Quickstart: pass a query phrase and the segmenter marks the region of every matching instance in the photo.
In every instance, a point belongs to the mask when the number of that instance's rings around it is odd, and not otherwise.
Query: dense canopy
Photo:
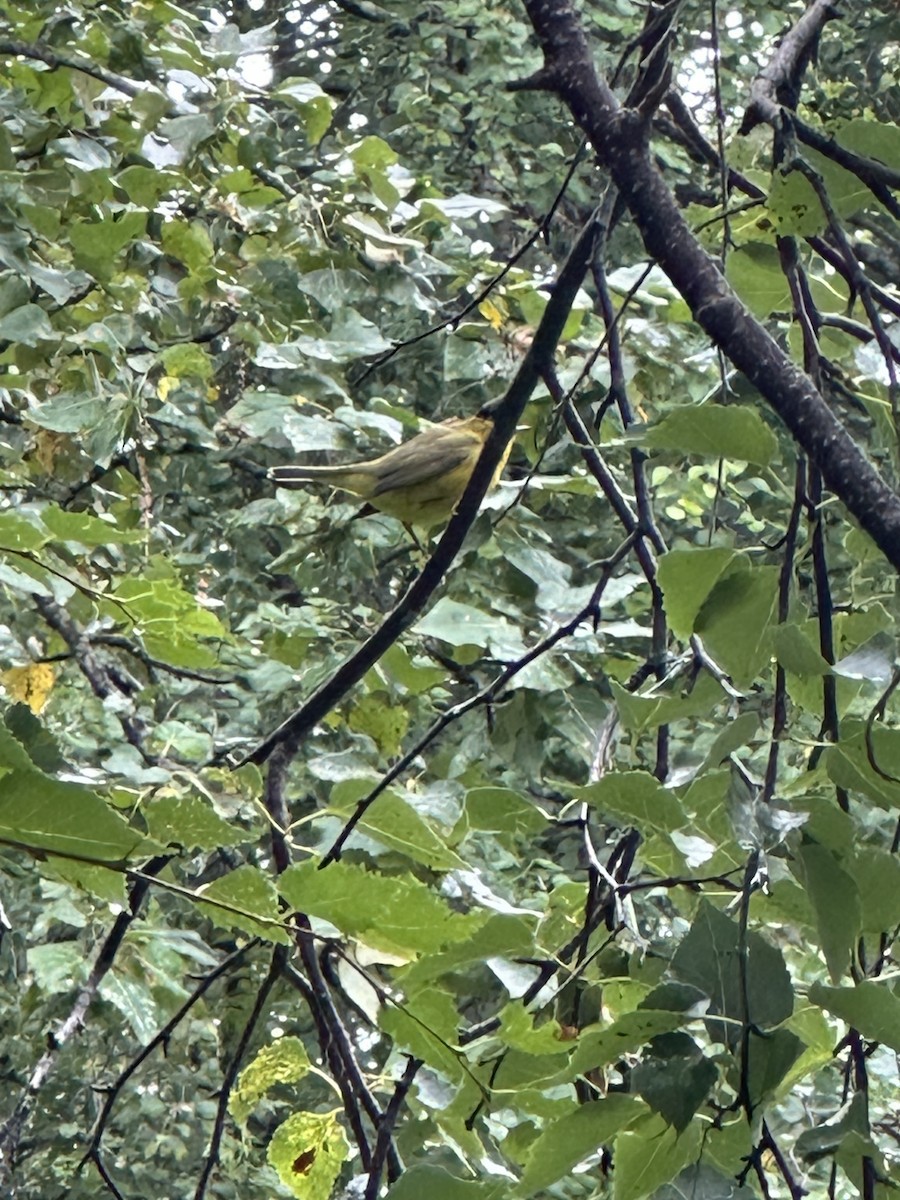
[[[900,565],[900,231],[900,26],[895,5],[544,0],[20,1],[0,13],[0,719],[0,1191],[27,1200],[107,1196],[428,1200],[888,1198],[900,1183],[897,1111],[900,749],[894,570]],[[270,467],[375,457],[435,422],[471,414],[498,399],[496,428],[449,525],[418,533],[328,487],[276,488]],[[501,485],[485,494],[508,437],[515,439]]]

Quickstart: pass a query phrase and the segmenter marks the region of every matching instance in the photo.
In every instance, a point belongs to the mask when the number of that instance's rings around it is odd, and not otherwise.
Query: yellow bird
[[[279,486],[298,489],[310,483],[325,483],[365,499],[368,503],[364,513],[374,509],[396,518],[405,524],[429,527],[446,521],[453,513],[471,476],[483,446],[493,427],[497,400],[486,403],[473,417],[451,418],[428,428],[403,444],[372,460],[339,466],[285,466],[272,468],[268,474]],[[511,445],[507,446],[489,486],[496,484],[509,456]]]

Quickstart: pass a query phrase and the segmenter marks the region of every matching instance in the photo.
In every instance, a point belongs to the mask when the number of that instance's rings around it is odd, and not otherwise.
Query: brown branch
[[[396,1083],[393,1094],[384,1112],[379,1128],[369,1170],[369,1176],[363,1200],[377,1200],[380,1191],[381,1177],[393,1145],[393,1131],[402,1105],[415,1079],[417,1073],[424,1063],[411,1055],[402,1076]],[[398,1159],[394,1169],[388,1164],[389,1182],[394,1182],[403,1170]]]
[[[133,99],[142,95],[152,88],[158,94],[160,90],[154,83],[142,86],[79,55],[61,55],[46,45],[6,39],[0,41],[0,56],[20,57],[42,62],[52,69],[65,68],[76,71],[96,79],[117,91]],[[178,109],[169,104],[165,115],[172,117],[178,115]]]
[[[108,1173],[101,1160],[100,1147],[106,1127],[117,1099],[128,1080],[158,1047],[167,1045],[173,1033],[190,1010],[212,985],[215,981],[228,972],[251,950],[260,944],[259,939],[254,938],[223,959],[220,963],[203,977],[190,995],[173,1016],[131,1061],[119,1075],[113,1084],[105,1089],[106,1095],[102,1109],[96,1121],[89,1145],[78,1167],[79,1172],[88,1161],[92,1161],[108,1186],[115,1191]]]
[[[218,1097],[216,1115],[205,1161],[194,1195],[194,1200],[203,1200],[212,1172],[217,1164],[228,1110],[228,1105],[241,1063],[261,1017],[268,996],[282,972],[287,959],[287,946],[275,945],[268,972],[258,990],[253,1006],[241,1032],[238,1042],[224,1075]]]
[[[813,0],[812,4],[781,40],[775,53],[758,74],[751,87],[751,100],[746,110],[740,130],[742,134],[748,133],[763,120],[776,126],[780,121],[780,107],[786,103],[792,109],[796,104],[795,98],[803,72],[815,55],[819,38],[826,23],[841,14],[832,0]]]
[[[49,626],[57,632],[69,647],[74,658],[96,696],[103,700],[114,694],[127,696],[127,692],[114,677],[113,672],[98,658],[76,623],[65,609],[50,597],[34,596],[35,606]],[[146,761],[152,761],[145,752],[143,746],[146,731],[143,721],[135,713],[119,712],[118,717],[127,741],[137,749]]]
[[[900,501],[829,408],[813,384],[738,299],[716,265],[693,236],[673,196],[651,158],[644,121],[636,114],[620,107],[609,87],[598,77],[588,45],[570,0],[523,0],[545,55],[545,65],[554,89],[589,136],[602,164],[607,168],[631,212],[649,254],[654,256],[690,307],[696,321],[766,399],[822,474],[829,488],[837,495],[894,566],[900,568]]]

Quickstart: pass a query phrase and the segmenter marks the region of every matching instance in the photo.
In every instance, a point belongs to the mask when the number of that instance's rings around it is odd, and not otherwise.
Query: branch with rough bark
[[[900,500],[828,407],[809,377],[795,364],[734,294],[718,267],[692,233],[674,197],[654,163],[650,150],[646,117],[620,105],[607,83],[598,75],[581,23],[570,0],[523,0],[545,58],[539,71],[528,79],[511,84],[514,89],[540,88],[557,94],[590,139],[601,163],[607,169],[630,211],[646,247],[687,302],[696,321],[737,368],[741,370],[781,418],[809,459],[819,467],[826,483],[894,566],[900,568]]]

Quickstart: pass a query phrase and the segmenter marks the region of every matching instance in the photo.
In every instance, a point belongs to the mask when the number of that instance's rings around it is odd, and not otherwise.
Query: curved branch
[[[740,132],[746,134],[761,122],[778,122],[781,105],[786,104],[793,108],[803,72],[815,55],[821,33],[826,23],[841,14],[832,0],[813,0],[812,4],[781,40],[775,53],[758,74],[751,87],[751,101],[745,112]]]
[[[89,1160],[93,1162],[107,1183],[112,1185],[101,1159],[100,1149],[105,1130],[117,1099],[128,1080],[159,1046],[166,1046],[175,1030],[191,1009],[209,989],[215,981],[228,972],[251,950],[260,944],[259,939],[254,938],[223,959],[220,963],[205,975],[173,1016],[125,1067],[114,1082],[106,1089],[106,1097],[92,1133],[89,1145],[79,1165],[79,1171]]]
[[[263,1013],[268,996],[281,974],[287,959],[287,947],[277,944],[273,950],[268,972],[258,990],[253,1006],[241,1032],[238,1042],[224,1075],[218,1097],[217,1108],[209,1147],[194,1195],[194,1200],[203,1200],[212,1173],[219,1160],[219,1152],[224,1131],[230,1097],[244,1056]]]

